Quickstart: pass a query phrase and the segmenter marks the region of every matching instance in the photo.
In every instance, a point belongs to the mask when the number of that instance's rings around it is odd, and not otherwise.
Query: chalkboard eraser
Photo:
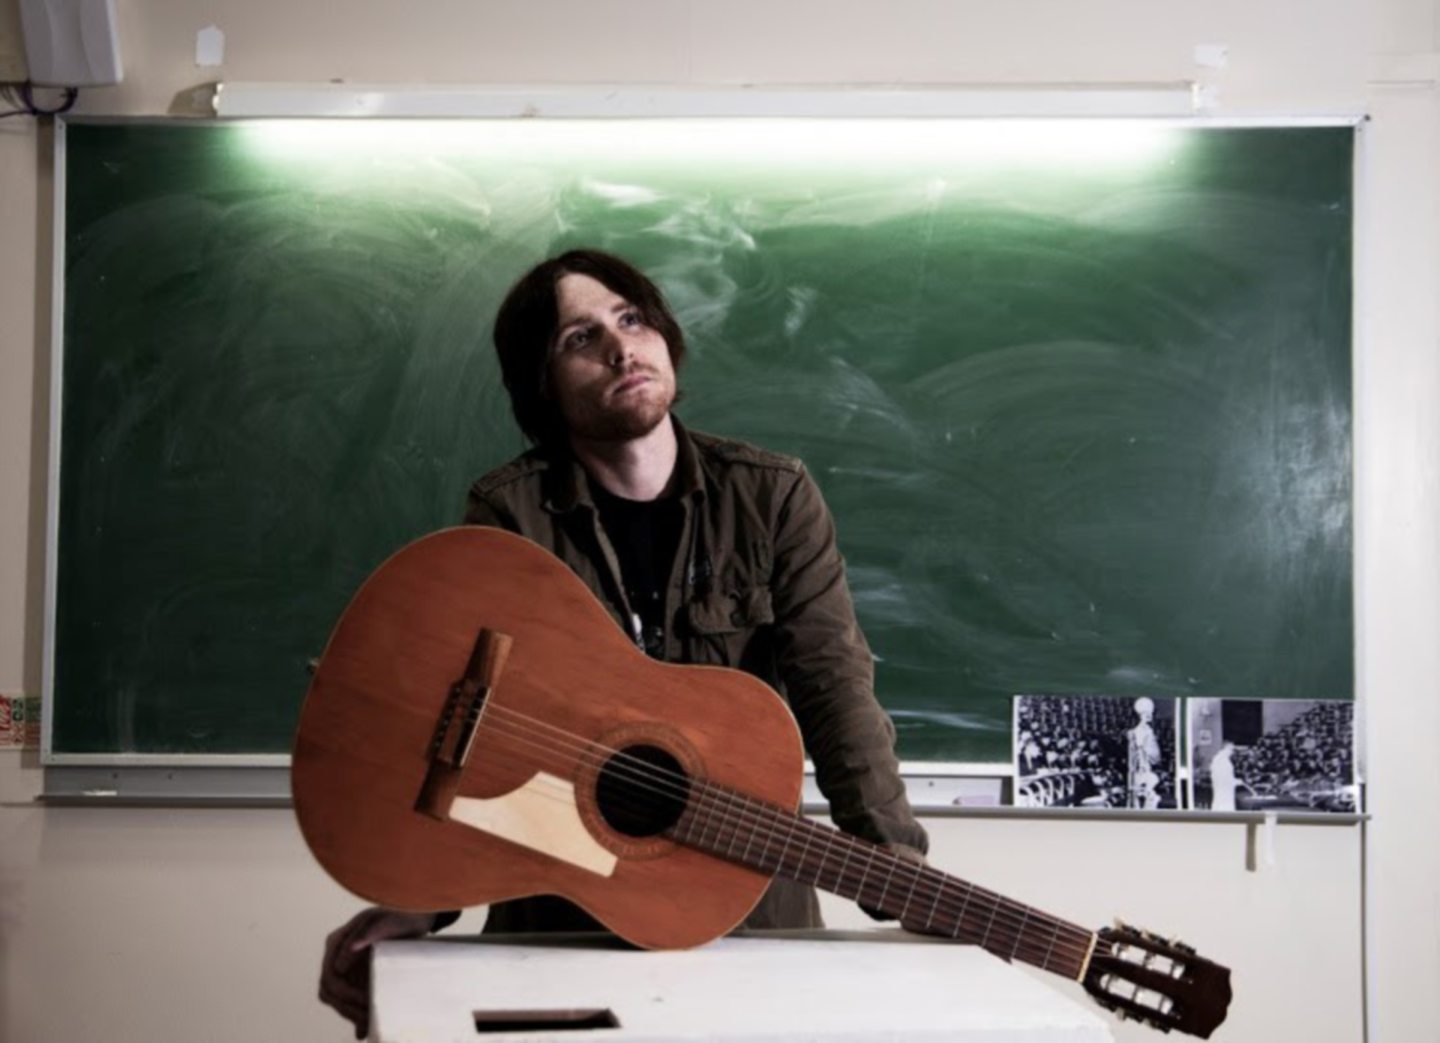
[[[114,789],[88,789],[81,792],[85,798],[112,798],[120,796],[118,790]]]

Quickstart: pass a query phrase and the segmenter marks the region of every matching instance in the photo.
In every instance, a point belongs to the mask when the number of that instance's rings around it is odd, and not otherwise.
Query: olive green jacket
[[[818,488],[799,460],[735,441],[687,431],[676,421],[679,449],[676,492],[685,510],[681,539],[665,596],[665,660],[736,667],[765,680],[785,697],[798,722],[820,788],[839,828],[873,841],[924,851],[928,843],[908,804],[894,752],[895,728],[874,697],[872,655],[856,620],[831,517]],[[470,491],[465,520],[518,532],[558,555],[599,597],[617,623],[630,634],[632,617],[615,553],[602,528],[583,467],[572,457],[535,449],[478,480]],[[787,927],[819,925],[818,905],[811,889],[778,880],[746,923],[751,926]],[[487,930],[578,929],[594,923],[570,917],[568,902],[526,900],[492,908]]]

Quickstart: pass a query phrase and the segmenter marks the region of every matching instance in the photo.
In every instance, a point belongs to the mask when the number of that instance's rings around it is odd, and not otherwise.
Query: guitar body
[[[495,529],[465,526],[424,537],[392,556],[359,590],[336,626],[302,709],[291,765],[296,815],[311,852],[339,884],[377,904],[414,911],[440,911],[542,894],[567,897],[623,938],[648,949],[701,945],[741,923],[775,875],[823,888],[896,918],[909,930],[951,938],[1080,982],[1104,1006],[1161,1028],[1208,1037],[1224,1019],[1231,997],[1230,972],[1183,943],[1124,925],[1090,931],[798,814],[803,751],[795,722],[778,696],[761,681],[733,669],[658,664],[633,647],[585,585],[560,561],[529,540]]]
[[[326,871],[349,890],[374,903],[415,912],[461,908],[538,894],[566,896],[624,938],[649,949],[700,945],[741,923],[768,885],[769,875],[674,843],[663,835],[665,807],[626,817],[626,791],[613,780],[616,763],[640,764],[643,778],[711,780],[788,810],[798,807],[804,759],[798,729],[779,696],[757,679],[734,670],[656,663],[634,648],[586,586],[553,556],[523,538],[496,529],[464,527],[432,534],[399,551],[371,576],[342,615],[313,678],[299,723],[291,767],[295,809],[305,840]],[[448,745],[446,721],[482,629],[511,638],[499,672],[480,703],[463,768],[436,768],[437,750]]]

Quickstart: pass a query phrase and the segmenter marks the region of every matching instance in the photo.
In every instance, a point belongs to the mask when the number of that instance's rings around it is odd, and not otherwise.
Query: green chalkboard
[[[285,753],[312,659],[355,586],[397,545],[459,519],[468,482],[521,449],[488,340],[498,298],[528,265],[569,245],[593,244],[628,256],[662,283],[691,341],[680,412],[688,424],[805,457],[836,513],[852,586],[907,760],[996,761],[1009,757],[1010,696],[1017,693],[1335,698],[1353,696],[1350,347],[1353,129],[857,121],[451,122],[82,123],[64,127],[64,326],[52,750],[64,754]]]

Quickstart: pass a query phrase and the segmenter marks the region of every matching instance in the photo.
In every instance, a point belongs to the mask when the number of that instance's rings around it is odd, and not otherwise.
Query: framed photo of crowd
[[[1360,811],[1354,752],[1354,705],[1351,701],[1317,700],[1191,699],[1187,701],[1189,746],[1189,798],[1192,809],[1219,811],[1306,811],[1326,813],[1354,813]]]
[[[1022,695],[1014,699],[1014,804],[1025,807],[1126,808],[1136,810],[1178,809],[1179,747],[1177,698],[1082,697]]]

